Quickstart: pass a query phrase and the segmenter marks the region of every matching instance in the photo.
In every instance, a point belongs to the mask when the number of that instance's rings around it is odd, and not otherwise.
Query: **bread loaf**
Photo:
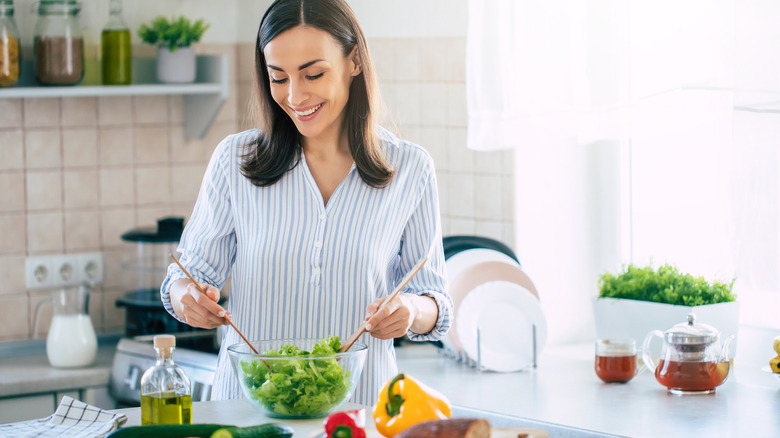
[[[490,438],[491,425],[486,419],[478,418],[450,418],[452,419],[426,421],[413,426],[399,434],[394,438]]]

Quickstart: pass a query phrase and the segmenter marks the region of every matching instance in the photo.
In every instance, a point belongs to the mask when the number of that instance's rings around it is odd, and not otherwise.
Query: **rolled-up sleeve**
[[[203,179],[193,212],[184,230],[178,249],[181,254],[180,261],[197,282],[208,283],[221,290],[229,275],[236,253],[236,240],[227,168],[230,164],[231,155],[230,136],[220,143],[213,153]],[[175,263],[171,263],[168,268],[167,275],[161,286],[161,298],[165,308],[171,315],[180,320],[173,310],[170,298],[170,288],[173,282],[186,277],[184,273]]]
[[[423,180],[422,195],[404,230],[403,243],[400,254],[399,274],[402,276],[414,267],[423,257],[428,256],[428,261],[416,276],[412,278],[403,292],[430,297],[435,300],[438,310],[438,315],[435,327],[428,333],[420,334],[408,330],[407,335],[411,341],[437,341],[446,335],[452,324],[453,303],[448,291],[448,287],[443,249],[437,183],[432,161],[429,165],[429,171]]]

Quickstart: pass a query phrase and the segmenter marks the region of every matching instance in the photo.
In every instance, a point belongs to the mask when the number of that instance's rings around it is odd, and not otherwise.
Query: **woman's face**
[[[353,56],[344,57],[339,43],[328,32],[308,26],[299,25],[278,35],[266,45],[263,51],[269,75],[271,93],[274,100],[291,118],[302,135],[308,138],[340,138],[343,114],[349,95],[349,88],[352,78],[360,73],[360,68],[353,60]]]

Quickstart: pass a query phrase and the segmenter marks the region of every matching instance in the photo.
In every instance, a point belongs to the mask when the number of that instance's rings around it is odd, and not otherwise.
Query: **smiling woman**
[[[180,241],[181,262],[207,294],[201,294],[178,266],[172,264],[160,291],[168,313],[197,327],[216,327],[231,317],[250,340],[346,338],[357,326],[366,326],[360,342],[369,348],[365,368],[355,389],[353,402],[371,404],[382,385],[397,372],[392,339],[406,335],[413,341],[439,340],[451,327],[452,302],[447,292],[436,177],[432,159],[422,147],[399,139],[375,123],[377,89],[364,35],[352,11],[344,0],[276,0],[261,19],[255,51],[259,128],[226,137],[217,147],[205,175],[194,211]],[[214,399],[241,397],[240,387],[226,357],[227,347],[242,342],[233,329],[225,331],[212,393]],[[429,260],[392,301],[380,308],[380,304],[419,260]],[[232,281],[228,310],[213,301],[229,275]]]

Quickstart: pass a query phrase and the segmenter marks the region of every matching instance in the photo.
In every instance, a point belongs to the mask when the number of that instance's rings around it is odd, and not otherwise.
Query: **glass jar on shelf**
[[[122,0],[110,0],[110,17],[101,34],[101,47],[102,81],[104,85],[129,85],[132,81],[132,66],[131,33],[122,16]]]
[[[13,0],[0,0],[0,87],[7,87],[13,85],[18,81],[20,73],[20,51],[19,34],[14,17],[14,7]]]
[[[38,17],[34,30],[34,39],[35,77],[38,82],[45,85],[70,85],[78,83],[84,76],[84,43],[83,34],[78,16],[82,6],[74,0],[41,0],[38,5]]]

